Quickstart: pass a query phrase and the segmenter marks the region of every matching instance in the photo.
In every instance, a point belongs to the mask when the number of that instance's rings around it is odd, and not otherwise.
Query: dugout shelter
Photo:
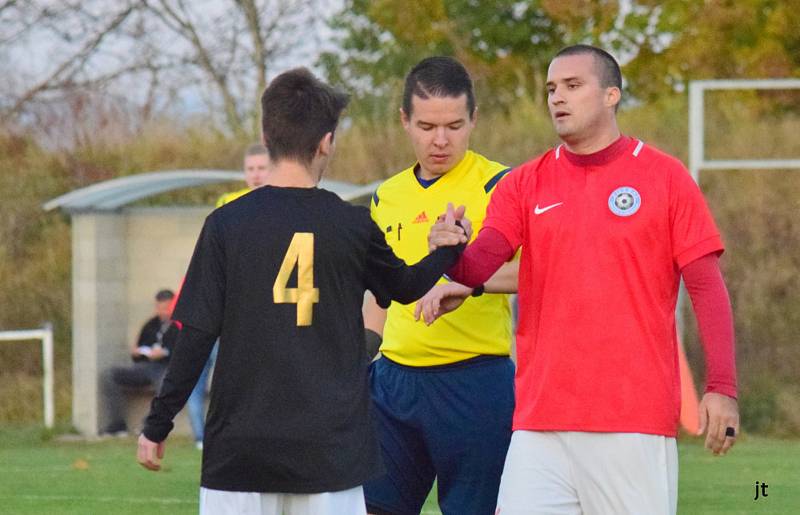
[[[107,422],[100,389],[100,375],[111,366],[131,364],[127,348],[135,340],[142,325],[151,315],[154,292],[164,288],[177,289],[187,267],[197,238],[205,218],[214,206],[137,206],[136,202],[168,191],[211,184],[244,180],[243,172],[220,170],[173,170],[137,174],[98,183],[67,193],[45,203],[43,207],[48,211],[59,209],[70,216],[72,232],[72,424],[83,436],[94,437]],[[380,181],[365,186],[331,180],[323,180],[319,186],[337,193],[344,200],[367,206],[370,198]],[[149,405],[150,395],[133,395],[127,417],[130,429],[138,429]],[[175,431],[180,434],[191,434],[187,416],[183,413],[177,417]]]

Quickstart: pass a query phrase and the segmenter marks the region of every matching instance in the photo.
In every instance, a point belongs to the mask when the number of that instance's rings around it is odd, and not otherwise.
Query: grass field
[[[39,429],[0,429],[0,514],[106,514],[121,515],[166,514],[175,515],[196,513],[200,455],[188,439],[170,439],[163,470],[158,473],[147,472],[135,463],[135,442],[132,438],[93,442],[67,442],[43,437]],[[752,437],[742,439],[731,454],[721,459],[708,455],[697,440],[683,440],[679,443],[680,465],[679,513],[691,515],[769,514],[784,515],[800,513],[800,441],[786,441]],[[755,481],[768,483],[768,497],[754,502]],[[433,492],[422,513],[439,514]]]

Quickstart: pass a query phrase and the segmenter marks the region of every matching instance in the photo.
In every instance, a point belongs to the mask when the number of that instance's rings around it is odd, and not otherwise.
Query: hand
[[[163,441],[158,443],[150,441],[143,433],[139,437],[138,442],[137,459],[140,465],[149,470],[156,471],[161,469],[160,460],[163,458],[165,450],[165,442]]]
[[[448,202],[447,211],[443,220],[437,222],[432,226],[428,237],[429,251],[433,251],[440,247],[447,246],[454,246],[468,241],[468,237],[464,228],[457,226],[454,221],[463,219],[465,210],[465,206],[459,206],[458,210],[454,209],[453,204]]]
[[[471,222],[469,219],[462,215],[462,218],[459,220],[464,231],[468,242],[471,240],[473,234],[473,230]]]
[[[425,323],[429,326],[437,319],[443,315],[453,311],[459,307],[471,294],[473,289],[458,283],[437,284],[424,296],[417,302],[414,315],[415,320],[419,321],[421,314]]]
[[[151,361],[158,361],[164,358],[167,354],[165,350],[159,345],[155,345],[151,347],[151,351],[148,357]]]
[[[473,230],[472,225],[470,220],[464,216],[466,207],[464,206],[459,206],[459,208],[455,209],[454,214],[456,221],[459,221],[467,237],[467,242],[472,238]],[[444,222],[447,214],[443,213],[437,217],[437,222]]]
[[[699,406],[700,427],[697,435],[701,435],[708,429],[705,445],[714,455],[724,455],[735,444],[736,438],[739,434],[739,413],[737,400],[719,393],[708,392],[703,397]],[[727,427],[733,427],[735,436],[726,436]]]

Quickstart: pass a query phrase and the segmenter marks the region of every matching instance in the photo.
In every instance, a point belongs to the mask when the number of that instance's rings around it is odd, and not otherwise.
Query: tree
[[[319,5],[323,0],[227,0],[223,1],[153,0],[126,0],[119,2],[92,0],[54,3],[44,0],[25,2],[8,1],[0,5],[0,52],[28,73],[0,85],[0,110],[6,119],[24,120],[26,112],[44,104],[61,101],[76,91],[100,91],[112,94],[120,101],[136,104],[145,118],[156,112],[167,110],[176,101],[192,104],[204,104],[212,114],[220,113],[223,126],[235,136],[251,136],[257,133],[258,100],[269,78],[281,64],[293,60],[309,62],[319,42],[314,29],[321,21]],[[29,52],[44,54],[30,62]]]
[[[635,98],[650,100],[683,91],[687,81],[695,78],[799,76],[800,68],[800,11],[791,3],[778,0],[708,0],[703,2],[687,0],[481,0],[347,0],[342,11],[332,22],[341,35],[342,52],[325,54],[321,60],[331,79],[346,84],[364,96],[383,95],[398,88],[399,81],[412,65],[423,57],[435,54],[452,55],[465,63],[475,77],[484,104],[507,106],[523,92],[541,98],[547,65],[559,47],[577,43],[595,44],[611,51],[622,64],[627,87]]]
[[[537,2],[450,0],[376,0],[347,0],[340,14],[334,18],[333,26],[342,36],[339,43],[344,52],[323,54],[321,62],[332,80],[346,84],[359,95],[388,95],[397,90],[406,72],[422,58],[431,55],[452,55],[465,63],[480,86],[479,91],[483,104],[503,105],[525,90],[541,91],[543,84],[543,63],[561,41],[544,10]]]
[[[431,1],[413,0],[347,0],[343,9],[333,20],[333,26],[341,36],[339,43],[344,52],[323,54],[321,62],[332,80],[346,84],[364,96],[383,95],[398,88],[401,79],[411,66],[424,57],[437,54],[455,56],[468,67],[476,80],[483,105],[508,108],[522,93],[542,98],[547,67],[554,54],[568,44],[587,43],[607,47],[623,59],[635,52],[641,39],[638,35],[653,31],[657,6],[614,0],[435,0]]]
[[[796,3],[776,0],[711,0],[700,2],[681,0],[670,0],[662,2],[651,2],[650,14],[655,20],[653,33],[638,43],[635,56],[626,67],[626,74],[637,96],[652,100],[662,95],[684,90],[689,80],[725,78],[775,78],[800,76],[800,15]]]

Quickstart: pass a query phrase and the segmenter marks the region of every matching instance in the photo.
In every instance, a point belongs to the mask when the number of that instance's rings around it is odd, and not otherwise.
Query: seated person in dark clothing
[[[113,434],[127,433],[128,429],[124,419],[125,388],[153,388],[157,390],[163,377],[180,328],[171,320],[174,294],[171,290],[161,290],[155,296],[155,316],[146,322],[142,328],[138,340],[131,350],[131,356],[135,364],[127,367],[112,367],[103,376],[103,393],[110,421],[103,432]]]

